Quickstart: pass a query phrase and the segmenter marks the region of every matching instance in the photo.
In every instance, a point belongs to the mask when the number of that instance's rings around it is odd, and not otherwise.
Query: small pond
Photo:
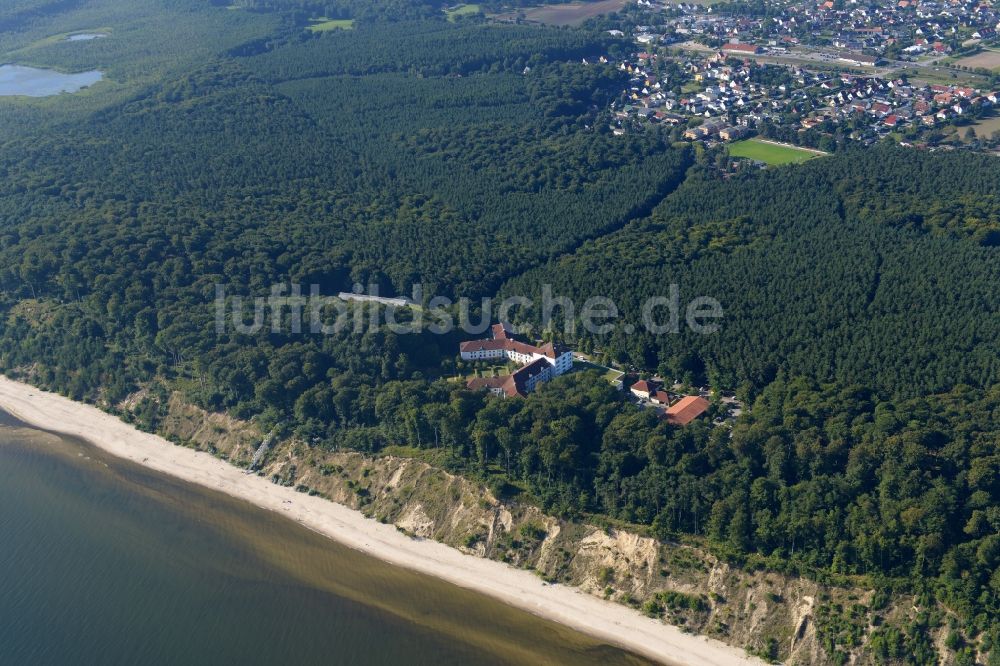
[[[108,35],[101,33],[84,33],[82,34],[77,34],[71,35],[66,38],[66,41],[74,42],[83,41],[87,41],[104,38]]]
[[[0,66],[0,96],[18,96],[41,97],[56,95],[62,93],[74,93],[98,82],[104,77],[100,71],[91,71],[72,74],[67,74],[49,69],[42,69],[10,64]]]

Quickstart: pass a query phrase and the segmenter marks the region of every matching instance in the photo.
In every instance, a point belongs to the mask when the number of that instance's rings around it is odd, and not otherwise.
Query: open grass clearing
[[[609,382],[613,382],[619,380],[624,376],[624,372],[594,363],[575,359],[574,362],[574,371],[582,371],[593,370],[602,373],[603,378]]]
[[[990,117],[982,118],[975,122],[972,126],[977,136],[982,139],[990,138],[996,132],[1000,131],[1000,115],[995,115]]]
[[[319,19],[313,19],[307,29],[312,32],[327,32],[337,30],[349,30],[354,28],[354,19],[329,19],[321,18]]]
[[[481,13],[481,7],[477,4],[460,4],[444,10],[449,21],[454,21],[459,17],[472,15]]]

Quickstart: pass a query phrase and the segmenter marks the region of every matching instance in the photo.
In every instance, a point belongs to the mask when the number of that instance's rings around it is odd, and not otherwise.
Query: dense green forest
[[[1000,190],[1000,171],[990,157],[932,155],[897,149],[859,151],[793,169],[743,175],[723,181],[711,175],[694,175],[649,217],[510,282],[504,292],[539,295],[542,283],[579,303],[593,295],[608,295],[608,284],[623,315],[615,332],[590,338],[579,326],[580,344],[637,367],[657,368],[666,376],[694,379],[706,376],[713,385],[745,388],[750,395],[784,369],[816,378],[870,386],[888,396],[915,396],[948,389],[960,383],[987,387],[999,377],[1000,299],[995,287],[1000,276],[996,192]],[[712,296],[721,302],[726,317],[718,335],[699,335],[682,325],[677,335],[651,335],[644,331],[640,308],[648,297],[664,295],[670,283],[678,283],[684,303],[698,296]],[[638,330],[633,336],[624,333],[629,324]]]
[[[620,80],[617,71],[574,63],[581,36],[568,37],[565,55],[551,45],[550,31],[514,28],[522,38],[509,41],[507,28],[455,27],[443,22],[378,26],[286,44],[262,55],[226,58],[161,83],[119,105],[95,113],[91,122],[61,126],[59,135],[14,139],[5,145],[2,173],[18,172],[18,180],[5,179],[2,212],[13,221],[4,231],[19,236],[27,208],[46,219],[71,219],[80,225],[95,217],[130,221],[84,237],[82,253],[97,263],[113,257],[132,237],[149,247],[149,234],[158,238],[144,264],[159,258],[191,262],[201,258],[180,248],[205,245],[215,264],[187,273],[186,279],[213,273],[218,281],[254,288],[287,278],[344,288],[356,280],[406,294],[416,280],[444,294],[485,295],[522,270],[646,212],[678,183],[691,159],[686,149],[673,149],[655,132],[619,142],[593,128],[593,119]],[[30,228],[4,264],[8,289],[36,295],[49,289],[35,282],[74,282],[76,277],[54,275],[73,268],[56,260],[71,238],[80,237],[65,225],[60,232],[33,239]],[[384,59],[386,38],[413,54],[410,61],[459,58],[474,45],[489,55],[461,77],[412,73],[389,62],[368,77],[351,76],[352,68]],[[231,260],[243,251],[269,257],[248,286],[244,262]],[[276,226],[280,233],[253,233]]]
[[[112,79],[75,98],[0,102],[0,370],[112,409],[144,388],[134,420],[155,430],[170,392],[329,449],[411,452],[559,514],[638,524],[664,539],[694,539],[727,558],[828,580],[858,577],[883,591],[906,590],[947,605],[982,648],[1000,638],[1000,317],[1000,171],[992,157],[877,148],[762,172],[720,175],[713,153],[677,144],[657,130],[613,137],[605,110],[624,85],[619,70],[581,60],[613,49],[600,32],[445,20],[440,3],[266,0],[232,10],[213,2],[96,2],[86,5],[19,0],[0,9],[0,50],[36,64],[71,69],[102,67]],[[471,371],[454,357],[463,335],[399,334],[366,325],[329,335],[216,332],[215,285],[242,296],[266,296],[274,284],[319,285],[327,295],[357,283],[376,284],[384,294],[406,294],[419,281],[429,296],[540,295],[543,284],[580,304],[590,296],[610,296],[623,314],[609,335],[566,334],[561,320],[546,334],[641,371],[738,392],[749,408],[734,426],[714,426],[713,416],[678,429],[635,407],[595,373],[573,373],[523,400],[492,400],[450,379]],[[726,312],[718,334],[649,335],[641,329],[644,300],[665,295],[676,282],[684,303],[699,295],[717,298]],[[877,648],[886,659],[931,664],[920,634],[884,631]],[[175,11],[191,29],[188,48],[149,32],[144,15]],[[72,50],[45,37],[105,25],[113,36]],[[311,34],[305,21],[321,16],[357,18],[354,29]],[[537,310],[518,311],[518,323],[539,326]]]

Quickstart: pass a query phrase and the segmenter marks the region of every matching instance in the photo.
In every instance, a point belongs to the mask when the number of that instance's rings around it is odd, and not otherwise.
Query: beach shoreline
[[[678,666],[734,666],[763,663],[736,648],[706,637],[685,633],[675,627],[647,617],[626,606],[607,601],[571,587],[546,584],[531,573],[492,560],[471,556],[438,542],[411,538],[350,508],[322,498],[309,496],[260,478],[206,453],[178,446],[158,436],[143,432],[95,407],[76,402],[0,375],[0,409],[36,428],[85,439],[107,453],[188,482],[222,492],[268,510],[275,511],[328,538],[383,561],[472,590],[657,661]]]

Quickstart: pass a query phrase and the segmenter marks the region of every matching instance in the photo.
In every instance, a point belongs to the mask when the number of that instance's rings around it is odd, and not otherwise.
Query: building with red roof
[[[639,380],[630,387],[630,392],[637,397],[649,400],[661,386],[658,382],[651,380]]]
[[[671,425],[685,426],[706,412],[710,406],[709,401],[699,396],[686,396],[665,410],[664,417]]]
[[[460,355],[463,360],[474,361],[506,359],[525,365],[510,375],[490,378],[472,378],[467,383],[467,388],[474,390],[487,390],[507,397],[524,396],[533,391],[539,383],[548,381],[571,370],[573,365],[572,351],[552,342],[537,346],[517,339],[512,330],[502,324],[496,324],[491,329],[492,339],[469,341],[460,344]]]
[[[661,390],[657,390],[650,398],[653,402],[662,405],[669,405],[671,398],[670,394],[665,391]]]
[[[760,54],[762,49],[758,46],[750,44],[738,43],[727,43],[720,48],[725,53],[729,53],[745,55],[753,55]]]

